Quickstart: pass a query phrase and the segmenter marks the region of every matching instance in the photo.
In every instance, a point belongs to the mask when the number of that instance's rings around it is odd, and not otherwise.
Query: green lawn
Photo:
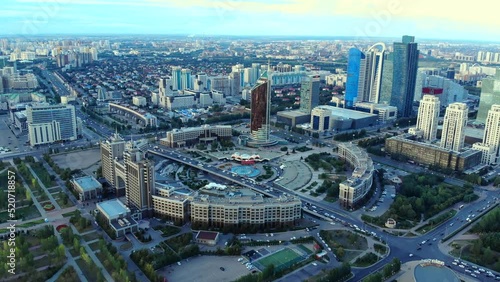
[[[77,211],[73,211],[71,212],[70,212],[62,214],[63,217],[72,217],[75,213]]]
[[[29,207],[25,207],[17,209],[15,214],[18,219],[28,220],[31,219],[36,218],[41,216],[41,215],[38,211],[35,205],[33,205]],[[8,219],[10,219],[9,215],[6,211],[0,213],[0,222],[4,222]]]
[[[275,266],[275,269],[280,270],[280,269],[289,267],[292,264],[301,260],[301,256],[293,250],[288,248],[285,248],[273,254],[256,261],[256,265],[260,264],[263,269],[272,264]]]
[[[45,222],[45,220],[44,219],[40,219],[35,221],[24,223],[16,226],[19,227],[26,228],[34,226]]]
[[[96,242],[90,243],[89,246],[91,249],[91,250],[95,252],[95,251],[99,249],[99,243],[97,240]]]
[[[50,175],[44,167],[40,164],[32,164],[34,163],[30,164],[30,165],[32,169],[36,174],[42,182],[45,187],[51,187],[56,185],[55,181],[50,180]]]
[[[93,232],[83,235],[82,236],[83,239],[87,242],[97,239],[101,238],[99,234],[96,232]]]

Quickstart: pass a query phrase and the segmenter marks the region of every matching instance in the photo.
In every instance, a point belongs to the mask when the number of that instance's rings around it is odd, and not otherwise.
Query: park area
[[[285,248],[270,255],[258,260],[253,263],[256,267],[262,271],[271,264],[274,265],[276,271],[280,271],[289,267],[307,258],[307,255],[305,256],[289,248]]]

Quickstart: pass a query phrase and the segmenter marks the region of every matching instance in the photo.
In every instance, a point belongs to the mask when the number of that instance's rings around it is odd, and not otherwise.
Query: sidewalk
[[[26,165],[32,175],[37,179],[38,183],[40,186],[44,191],[53,205],[54,205],[55,209],[60,210],[61,208],[57,202],[53,197],[52,195],[47,189],[43,183],[38,176],[31,167],[29,163],[26,163]]]

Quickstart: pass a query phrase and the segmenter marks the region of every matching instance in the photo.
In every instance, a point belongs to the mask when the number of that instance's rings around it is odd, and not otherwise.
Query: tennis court
[[[292,265],[305,259],[305,257],[299,254],[295,251],[289,248],[285,248],[273,254],[260,259],[253,264],[262,271],[268,266],[272,264],[275,266],[275,270],[278,271],[282,269],[290,267]]]

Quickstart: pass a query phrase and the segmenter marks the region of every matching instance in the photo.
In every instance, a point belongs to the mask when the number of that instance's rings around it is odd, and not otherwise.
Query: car
[[[477,270],[472,271],[477,274],[479,274],[481,273]]]
[[[466,274],[467,273],[471,273],[471,270],[467,269],[465,269]]]
[[[414,256],[411,252],[409,255],[409,257],[413,257]]]
[[[481,272],[484,272],[482,273],[486,272],[485,269],[481,268],[477,269]]]
[[[477,278],[477,275],[473,273],[469,274],[473,277]]]
[[[454,262],[451,263],[454,265],[458,265],[458,263],[454,261]]]
[[[221,271],[225,271],[225,268],[224,267],[220,267],[220,268]]]
[[[421,250],[423,248],[419,247],[418,246],[417,250]]]
[[[465,266],[461,264],[458,266],[461,268],[465,268]]]

